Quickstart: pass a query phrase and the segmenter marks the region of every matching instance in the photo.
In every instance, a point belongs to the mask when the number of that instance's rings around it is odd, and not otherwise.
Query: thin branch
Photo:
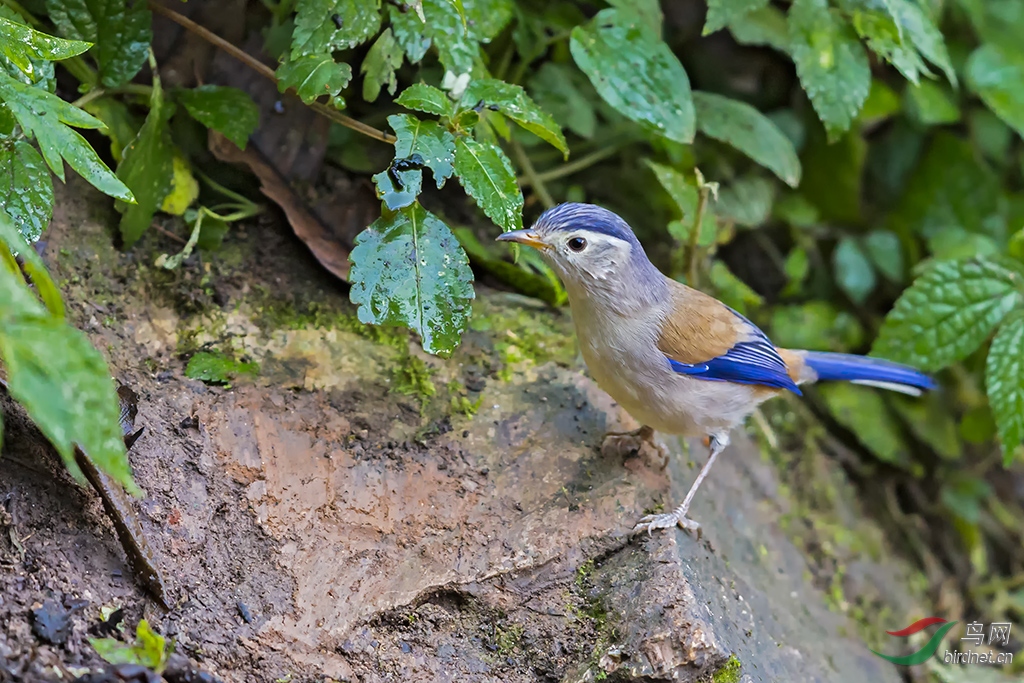
[[[525,175],[537,196],[547,210],[555,206],[555,202],[543,182],[539,177],[525,150],[519,141],[513,138],[511,144],[518,161],[522,167]]]
[[[237,59],[276,84],[277,79],[273,70],[241,49],[188,18],[151,0],[149,6],[151,10],[171,20]],[[383,142],[392,144],[397,140],[394,136],[345,115],[319,102],[314,102],[309,106],[316,112],[346,127]]]
[[[690,236],[689,247],[689,265],[687,285],[694,288],[698,287],[699,241],[703,219],[707,206],[710,188],[703,184],[702,180],[698,175],[698,185],[699,197],[695,220]]]
[[[536,174],[536,178],[541,182],[547,182],[567,176],[583,170],[599,162],[616,154],[621,148],[623,144],[615,144],[595,151],[581,157],[572,162]],[[521,185],[532,184],[532,179],[528,177],[518,179]]]

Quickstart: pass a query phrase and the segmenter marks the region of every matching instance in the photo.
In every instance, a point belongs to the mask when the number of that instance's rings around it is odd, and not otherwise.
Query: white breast
[[[731,429],[742,422],[765,396],[744,385],[697,379],[674,372],[656,343],[665,311],[654,308],[640,315],[625,319],[602,307],[580,306],[573,303],[573,315],[581,350],[590,373],[599,386],[639,422],[663,433],[702,436]]]

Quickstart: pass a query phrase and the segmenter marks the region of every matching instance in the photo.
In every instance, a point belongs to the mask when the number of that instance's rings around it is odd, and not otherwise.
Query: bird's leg
[[[729,444],[728,434],[720,434],[711,436],[710,445],[710,455],[685,497],[683,503],[670,513],[646,515],[634,527],[633,532],[646,529],[649,533],[655,529],[670,528],[677,525],[684,529],[699,532],[700,525],[686,516],[693,498],[700,485],[708,474],[716,458],[725,448]]]
[[[638,429],[626,432],[610,432],[606,434],[601,446],[601,453],[606,457],[625,457],[634,453],[642,457],[647,464],[658,469],[664,469],[668,461],[668,451],[654,439],[654,429],[648,426],[643,426]]]

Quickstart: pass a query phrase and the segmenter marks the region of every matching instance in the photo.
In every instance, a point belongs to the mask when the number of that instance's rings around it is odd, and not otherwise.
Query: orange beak
[[[508,242],[512,242],[536,248],[542,250],[550,249],[550,245],[540,239],[536,232],[529,230],[517,230],[504,233],[496,238],[496,241]]]

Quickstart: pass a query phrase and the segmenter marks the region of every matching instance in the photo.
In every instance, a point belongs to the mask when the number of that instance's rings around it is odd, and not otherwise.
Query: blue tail
[[[806,365],[812,369],[822,381],[838,380],[878,387],[912,395],[920,395],[922,391],[934,389],[937,385],[931,377],[911,367],[880,359],[857,355],[825,352],[805,351],[804,358]]]

